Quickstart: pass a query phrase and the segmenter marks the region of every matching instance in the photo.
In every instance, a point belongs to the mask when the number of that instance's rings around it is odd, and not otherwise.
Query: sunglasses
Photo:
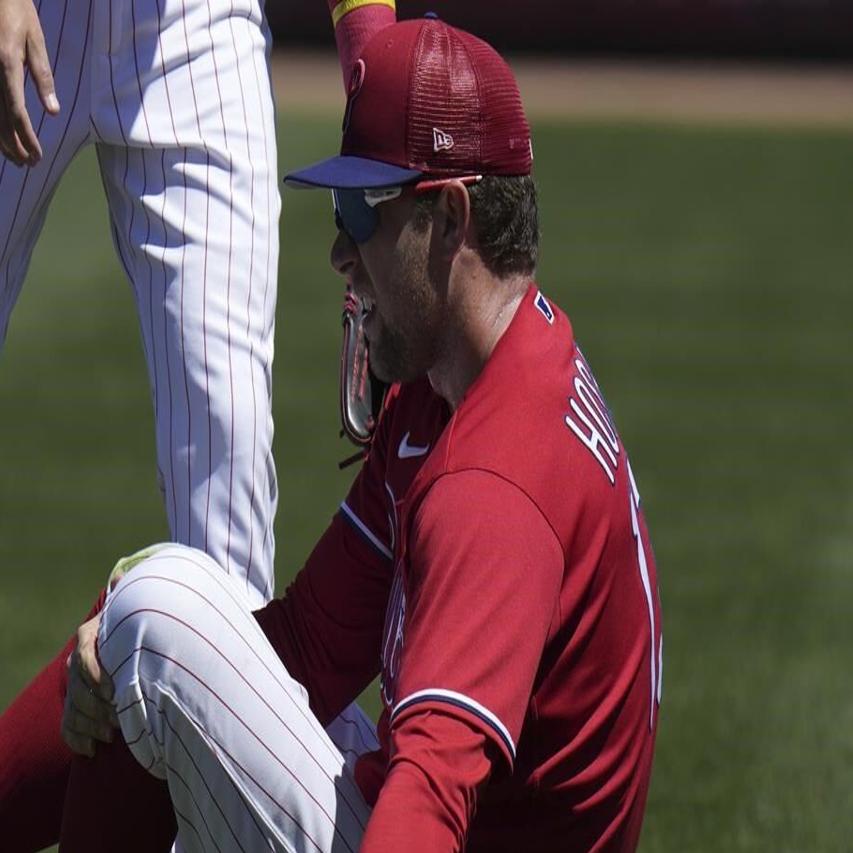
[[[376,209],[379,204],[401,197],[403,186],[375,189],[332,189],[335,224],[339,231],[343,231],[357,244],[365,243],[374,235],[379,223],[379,213]],[[466,185],[475,184],[483,178],[480,174],[459,177],[423,180],[412,185],[415,193],[420,194],[441,188],[452,181],[459,181]]]

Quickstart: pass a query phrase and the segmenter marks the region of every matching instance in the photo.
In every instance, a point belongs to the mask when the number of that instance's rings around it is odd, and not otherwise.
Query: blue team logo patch
[[[545,318],[549,324],[553,325],[555,316],[553,310],[544,295],[539,291],[534,302],[535,306]]]

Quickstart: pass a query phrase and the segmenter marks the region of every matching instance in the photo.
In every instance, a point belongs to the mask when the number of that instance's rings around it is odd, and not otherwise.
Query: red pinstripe
[[[231,276],[233,241],[233,180],[234,176],[233,161],[228,135],[227,123],[225,119],[218,63],[216,57],[216,51],[212,33],[212,15],[208,3],[208,33],[210,44],[210,52],[213,63],[217,94],[217,100],[225,145],[225,155],[228,160],[230,188],[229,195],[229,226],[228,255],[226,285],[226,319],[231,420],[231,434],[232,450],[229,461],[229,486],[226,555],[226,570],[230,572],[230,557],[232,522],[234,460],[233,445],[235,430],[234,384],[233,371],[231,327]]]
[[[322,728],[313,716],[305,711],[300,703],[293,701],[289,687],[281,681],[276,673],[266,663],[257,651],[255,647],[245,636],[214,603],[196,589],[189,585],[171,578],[149,574],[146,579],[154,579],[180,587],[195,595],[207,604],[229,627],[243,642],[274,683],[291,698],[293,706],[304,720],[311,725],[318,734],[322,733]],[[106,635],[100,645],[100,649],[104,648],[120,625],[128,618],[135,613],[144,611],[134,611],[116,623]],[[129,578],[116,589],[113,598],[117,598],[121,592],[126,590],[143,579]],[[202,639],[209,643],[207,639],[193,628],[175,617],[173,617],[194,632]],[[277,715],[273,710],[274,716],[296,737],[292,731]],[[258,626],[257,631],[260,642],[266,642]],[[161,611],[151,610],[162,615],[168,615]],[[214,645],[218,654],[222,655]],[[125,658],[124,663],[130,658]],[[304,746],[300,740],[300,745]]]
[[[201,677],[173,657],[151,647],[140,645],[131,650],[130,654],[110,672],[110,676],[114,679],[119,670],[138,653],[147,653],[167,661],[185,673],[216,699],[219,703],[244,730],[294,782],[308,797],[334,828],[335,834],[340,834],[334,819],[317,799],[301,782],[292,769],[285,764],[278,756],[246,723],[230,704]],[[240,680],[272,714],[302,747],[309,756],[314,757],[303,743],[269,704],[242,675],[237,667],[221,653],[215,644],[186,622],[168,613],[152,608],[141,608],[128,614],[125,618],[142,613],[150,613],[160,615],[179,623],[194,633],[214,651],[230,667]],[[215,745],[249,777],[255,785],[292,818],[286,810],[226,749],[207,731],[207,735]],[[346,797],[342,796],[342,800],[349,808],[356,821],[363,831],[364,827],[351,803]],[[335,782],[314,759],[322,774],[340,791]],[[305,836],[320,849],[316,841],[297,823]]]
[[[162,719],[173,735],[191,764],[217,810],[228,827],[234,840],[241,850],[245,850],[219,802],[216,798],[201,769],[177,729],[169,719],[165,711],[159,708],[154,701],[143,692],[143,701],[150,706]],[[199,805],[192,788],[181,773],[175,766],[164,759],[164,764],[169,774],[179,780],[188,793],[212,840],[216,845],[215,835],[211,830],[204,815],[204,811]],[[241,796],[239,790],[234,785],[234,789],[262,836],[263,833],[258,826],[253,814]],[[158,743],[165,754],[165,740]]]
[[[249,206],[251,213],[250,225],[249,278],[247,301],[247,338],[252,342],[251,327],[251,302],[254,271],[254,237],[255,223],[254,206],[255,184],[255,169],[250,155],[249,124],[244,93],[243,76],[240,67],[239,52],[234,30],[234,22],[233,18],[234,6],[232,0],[229,27],[235,56],[243,116],[243,126],[245,130],[246,151],[250,173],[250,199]],[[252,440],[252,480],[249,515],[253,516],[254,508],[257,432],[257,401],[254,377],[254,344],[251,343],[249,355],[249,370],[251,382],[253,419]],[[252,569],[252,550],[254,525],[250,523],[250,533],[249,556],[246,568],[246,588],[249,589]],[[232,378],[232,435],[234,430],[233,409],[233,375]],[[231,476],[233,484],[233,454],[232,456]],[[230,552],[230,523],[228,548]],[[231,517],[229,495],[229,523]],[[263,134],[264,140],[267,134]]]

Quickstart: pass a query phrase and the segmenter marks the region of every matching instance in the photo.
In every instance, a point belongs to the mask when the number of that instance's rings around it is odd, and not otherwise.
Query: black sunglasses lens
[[[379,218],[376,210],[368,205],[365,199],[363,189],[335,189],[333,193],[335,205],[336,226],[347,233],[356,243],[363,243],[370,239],[377,227]]]

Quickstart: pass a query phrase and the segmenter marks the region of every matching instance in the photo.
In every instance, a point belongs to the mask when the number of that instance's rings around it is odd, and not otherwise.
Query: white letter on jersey
[[[591,452],[606,474],[611,484],[615,484],[615,474],[619,449],[618,438],[596,387],[589,385],[578,375],[574,381],[574,390],[581,404],[580,406],[574,397],[569,398],[570,407],[580,424],[570,414],[565,416],[565,423]],[[577,359],[575,363],[580,372],[589,375],[581,361]]]
[[[651,642],[650,655],[650,670],[651,692],[649,727],[653,728],[655,705],[660,703],[661,693],[662,655],[662,636],[656,655],[655,644],[655,625],[654,606],[650,581],[644,547],[639,526],[638,513],[640,505],[640,498],[631,467],[628,461],[628,471],[631,489],[629,497],[633,536],[636,544],[639,571],[648,609]]]

